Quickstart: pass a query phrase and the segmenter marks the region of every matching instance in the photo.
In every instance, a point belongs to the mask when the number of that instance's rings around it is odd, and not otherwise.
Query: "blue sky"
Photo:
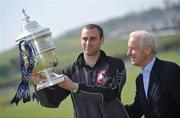
[[[42,26],[50,28],[50,29],[54,38],[57,34],[61,34],[70,29],[89,23],[102,22],[112,18],[122,16],[127,13],[133,11],[140,12],[138,11],[146,10],[152,7],[163,7],[163,0],[0,0],[0,52],[4,51],[8,49],[16,46],[15,41],[16,37],[21,33],[21,28],[23,24],[21,11],[23,7],[26,12],[30,17],[30,20],[34,20],[38,22]]]

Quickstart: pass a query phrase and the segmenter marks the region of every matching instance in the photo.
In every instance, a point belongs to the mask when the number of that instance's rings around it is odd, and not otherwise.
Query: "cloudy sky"
[[[30,20],[34,20],[38,22],[42,26],[50,28],[54,38],[57,34],[61,34],[68,30],[82,25],[88,23],[100,22],[105,21],[112,18],[122,16],[128,13],[133,11],[138,12],[154,7],[163,7],[163,0],[0,0],[0,52],[4,51],[15,46],[16,46],[15,41],[16,37],[21,33],[21,28],[23,24],[22,17],[22,8],[24,8],[26,12],[30,17]]]

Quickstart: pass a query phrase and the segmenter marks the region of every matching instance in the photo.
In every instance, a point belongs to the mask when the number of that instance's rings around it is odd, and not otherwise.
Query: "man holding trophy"
[[[74,117],[77,118],[83,117],[84,118],[116,118],[114,117],[121,118],[126,118],[128,117],[127,113],[124,108],[120,101],[121,99],[121,91],[126,80],[126,72],[124,62],[120,59],[108,56],[103,52],[100,48],[104,41],[103,30],[101,27],[95,24],[90,24],[85,26],[82,30],[81,35],[81,43],[83,51],[79,56],[75,62],[71,65],[64,68],[58,73],[63,74],[65,80],[53,86],[37,91],[38,97],[42,106],[49,107],[58,107],[61,102],[70,94],[71,94],[72,101],[74,106]],[[32,81],[36,84],[46,78],[35,72],[33,78],[32,76]]]
[[[24,16],[23,18],[26,23],[23,27],[23,33],[16,40],[19,45],[21,66],[22,80],[19,86],[15,96],[10,103],[18,103],[22,98],[24,102],[30,101],[29,82],[30,78],[32,80],[35,86],[37,96],[42,106],[51,108],[55,108],[59,106],[62,101],[70,94],[72,99],[74,110],[74,117],[77,118],[128,118],[128,114],[121,103],[121,91],[125,83],[126,79],[126,72],[124,63],[121,59],[113,57],[107,56],[104,51],[100,50],[101,46],[104,42],[103,29],[99,26],[95,24],[91,24],[87,25],[82,29],[81,36],[81,43],[83,51],[78,57],[76,61],[72,64],[60,70],[58,74],[54,73],[53,71],[56,66],[58,62],[55,53],[55,47],[51,37],[51,33],[48,28],[41,27],[37,22],[33,21],[29,21],[29,16],[26,15],[24,9],[23,12]]]

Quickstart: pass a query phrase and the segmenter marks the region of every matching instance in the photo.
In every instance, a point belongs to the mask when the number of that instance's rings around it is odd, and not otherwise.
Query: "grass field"
[[[56,109],[52,109],[41,107],[36,101],[32,102],[32,101],[25,104],[21,103],[17,106],[13,105],[11,106],[0,106],[0,118],[73,118],[73,111],[72,104],[69,96],[65,101],[63,101],[60,107]],[[131,103],[133,100],[134,95],[135,91],[135,78],[137,75],[139,71],[140,70],[136,67],[130,66],[132,65],[128,62],[126,62],[126,67],[128,66],[127,76],[127,80],[122,92],[122,101],[124,104]],[[169,51],[169,52],[158,54],[158,57],[163,58],[164,58],[167,60],[175,62],[179,64],[180,66],[180,61],[177,60],[180,60],[180,54],[178,54],[174,51]],[[14,92],[8,95],[6,95],[3,97],[0,98],[2,99],[6,99],[10,100],[13,96],[15,91]]]
[[[0,94],[0,118],[73,118],[73,110],[70,96],[64,101],[61,104],[59,108],[53,109],[41,107],[36,101],[32,101],[25,104],[21,103],[20,102],[18,106],[12,105],[8,105],[7,103],[11,100],[14,95],[16,91],[16,90],[11,89],[11,92],[9,93]],[[60,62],[60,66],[63,67],[68,64],[73,62],[81,50],[79,41],[76,40],[78,39],[75,39],[73,40],[60,41],[56,42],[59,62]],[[140,70],[136,67],[132,66],[128,60],[125,63],[125,64],[127,71],[127,80],[122,92],[122,102],[125,104],[130,103],[133,101],[135,90],[135,78],[138,74]],[[125,53],[127,49],[127,40],[106,40],[104,45],[102,49],[106,51],[108,55],[116,55],[120,53]],[[176,50],[169,50],[169,51],[158,53],[157,56],[161,59],[163,59],[175,62],[179,65],[180,65],[180,53]],[[160,41],[158,42],[159,44],[157,45],[163,45],[161,44],[169,41],[168,39],[174,40],[176,39],[171,37],[169,38],[164,38]],[[4,63],[8,63],[5,60]],[[66,45],[70,45],[70,47],[68,46]]]

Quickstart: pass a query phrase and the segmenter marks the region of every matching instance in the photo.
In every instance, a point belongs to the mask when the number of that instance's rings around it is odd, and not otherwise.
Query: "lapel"
[[[141,99],[142,103],[146,106],[144,107],[147,107],[148,103],[145,93],[143,82],[143,75],[141,74],[140,73],[138,77],[139,83],[138,81],[139,85],[139,90],[140,94],[139,92],[140,98],[143,98]]]
[[[158,83],[159,81],[159,75],[161,64],[160,66],[160,61],[157,57],[156,59],[153,66],[150,74],[148,92],[148,97],[147,95],[148,99],[149,104],[150,103],[152,99],[157,97],[159,90],[158,91],[159,87]]]

